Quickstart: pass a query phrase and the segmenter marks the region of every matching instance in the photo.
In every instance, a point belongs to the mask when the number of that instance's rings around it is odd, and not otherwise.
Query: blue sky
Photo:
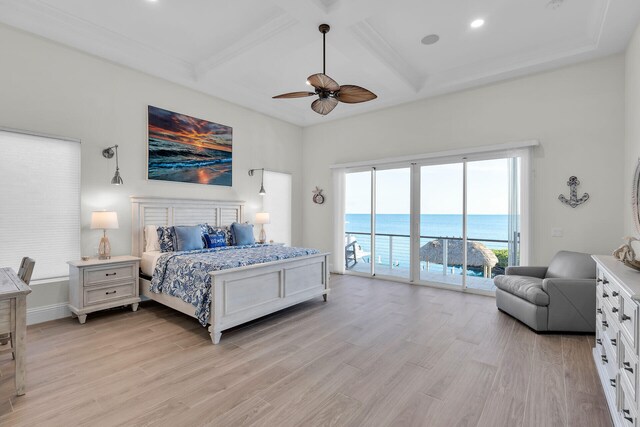
[[[469,162],[467,163],[468,182],[468,213],[489,215],[508,214],[508,159],[503,159]],[[462,163],[444,165],[426,166],[421,168],[421,213],[426,214],[462,214]],[[409,214],[410,206],[410,168],[377,171],[377,213],[382,214]],[[346,205],[346,213],[370,213],[370,172],[347,174]]]

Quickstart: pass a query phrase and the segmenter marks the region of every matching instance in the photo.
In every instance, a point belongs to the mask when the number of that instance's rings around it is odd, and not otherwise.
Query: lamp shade
[[[93,211],[91,219],[91,229],[118,229],[119,227],[117,213],[113,211]]]
[[[256,213],[255,219],[255,223],[258,224],[269,224],[270,222],[270,214],[266,212],[258,212],[260,213]]]

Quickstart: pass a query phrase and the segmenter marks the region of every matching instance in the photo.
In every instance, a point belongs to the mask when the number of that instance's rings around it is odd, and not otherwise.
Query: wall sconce
[[[116,159],[116,170],[114,176],[111,181],[111,184],[118,185],[122,185],[123,181],[120,175],[119,169],[118,156],[118,145],[114,145],[114,146],[106,148],[102,152],[103,157],[109,159],[113,158],[115,152]],[[114,150],[115,147],[115,151]]]
[[[262,169],[250,169],[248,172],[249,176],[253,176],[254,175],[254,171],[258,170],[262,171],[261,186],[258,194],[262,196],[264,196],[266,193],[263,183],[264,183],[264,168],[260,168]]]

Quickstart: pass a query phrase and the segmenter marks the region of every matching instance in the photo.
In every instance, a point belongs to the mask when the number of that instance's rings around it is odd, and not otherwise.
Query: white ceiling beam
[[[267,22],[234,43],[229,45],[224,49],[218,52],[214,55],[197,63],[195,66],[196,79],[200,80],[208,73],[217,67],[250,50],[257,48],[263,43],[291,27],[295,25],[298,21],[293,17],[286,14],[282,14]]]
[[[367,21],[363,21],[349,28],[353,35],[363,46],[377,57],[381,63],[391,70],[402,79],[404,83],[417,93],[422,89],[427,76],[423,76],[408,63]]]
[[[159,74],[163,77],[169,79],[177,77],[183,80],[194,80],[195,74],[192,64],[185,60],[168,54],[156,48],[132,39],[121,34],[77,17],[43,2],[28,0],[17,2],[0,1],[0,22],[38,35],[112,61],[127,64],[135,63],[140,70],[154,74]]]

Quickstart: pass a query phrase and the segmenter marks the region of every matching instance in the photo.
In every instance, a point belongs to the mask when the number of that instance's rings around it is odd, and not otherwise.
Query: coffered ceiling
[[[0,21],[61,43],[302,126],[324,122],[415,100],[615,53],[623,50],[640,19],[640,0],[394,0],[155,0],[0,0]],[[320,116],[310,109],[312,98],[273,100],[271,96],[285,92],[306,90],[305,77],[322,71],[322,38],[317,28],[320,23],[329,23],[332,29],[327,35],[327,74],[341,84],[353,84],[365,87],[379,95],[377,100],[357,105],[340,104],[327,116]],[[435,45],[423,45],[421,38],[435,33],[441,38]],[[484,19],[485,25],[475,30],[469,26],[477,18]]]

